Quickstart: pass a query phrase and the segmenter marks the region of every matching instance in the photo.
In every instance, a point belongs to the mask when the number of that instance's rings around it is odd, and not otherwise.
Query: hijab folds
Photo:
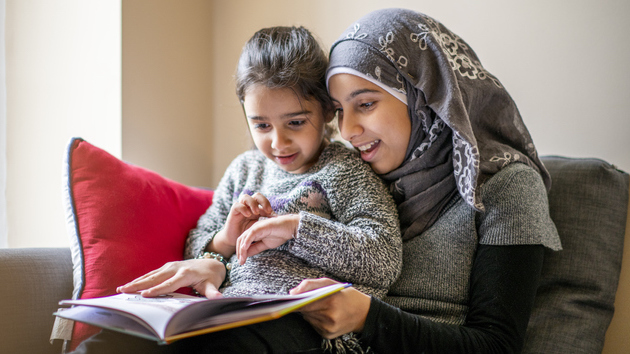
[[[405,240],[419,234],[433,224],[454,194],[458,192],[469,205],[479,211],[485,210],[478,192],[479,186],[488,178],[509,164],[516,162],[524,163],[539,171],[548,189],[551,183],[549,175],[539,158],[530,135],[513,100],[497,78],[484,69],[473,50],[459,37],[435,20],[423,14],[403,9],[383,9],[368,14],[349,27],[331,47],[328,78],[338,73],[350,73],[364,78],[383,88],[408,105],[412,131],[404,163],[396,169],[381,176],[388,182],[399,208],[402,232]]]

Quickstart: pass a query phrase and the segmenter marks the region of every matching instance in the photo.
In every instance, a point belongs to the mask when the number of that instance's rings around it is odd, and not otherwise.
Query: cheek
[[[253,131],[250,131],[253,142],[257,149],[262,151],[266,150],[266,145],[268,145],[266,142],[267,139],[263,136]]]
[[[390,138],[394,145],[392,147],[393,149],[394,159],[398,165],[402,164],[404,160],[408,147],[411,135],[411,124],[409,120],[399,120],[397,124],[391,125],[388,128],[390,132]]]

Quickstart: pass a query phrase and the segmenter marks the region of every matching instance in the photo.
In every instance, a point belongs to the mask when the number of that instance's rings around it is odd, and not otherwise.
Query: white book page
[[[59,304],[64,305],[70,304],[101,307],[114,309],[134,315],[145,321],[159,336],[163,337],[168,323],[174,314],[191,303],[207,300],[208,299],[174,293],[154,298],[145,298],[138,294],[119,294],[107,297],[89,299],[71,300],[63,301]]]

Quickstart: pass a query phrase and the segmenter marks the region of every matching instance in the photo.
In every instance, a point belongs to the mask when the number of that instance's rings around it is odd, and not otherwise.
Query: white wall
[[[66,144],[72,136],[81,136],[120,157],[121,151],[120,57],[121,53],[120,2],[109,1],[55,0],[6,0],[7,103],[7,185],[8,247],[51,246],[68,246],[61,198],[62,166]]]
[[[231,159],[249,145],[243,137],[245,126],[241,110],[235,97],[232,77],[241,46],[254,31],[262,27],[277,25],[303,25],[317,34],[327,48],[347,26],[367,12],[384,7],[404,7],[423,12],[439,20],[469,43],[475,50],[485,67],[499,78],[516,101],[533,137],[540,154],[558,154],[577,157],[600,157],[630,172],[630,43],[626,37],[630,32],[630,2],[626,0],[548,0],[511,1],[499,0],[388,0],[331,0],[309,1],[277,0],[259,1],[234,0],[216,3],[214,12],[215,68],[214,142],[215,184]]]

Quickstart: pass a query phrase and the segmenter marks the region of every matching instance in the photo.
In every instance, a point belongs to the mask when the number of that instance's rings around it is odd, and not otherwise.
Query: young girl
[[[245,45],[237,69],[237,94],[243,105],[250,131],[257,149],[243,153],[232,162],[215,191],[213,203],[189,235],[186,250],[186,261],[170,263],[119,288],[122,293],[140,291],[145,296],[156,296],[188,285],[208,297],[219,296],[219,286],[223,295],[245,295],[269,293],[287,293],[305,278],[327,277],[350,283],[362,292],[381,298],[399,275],[402,264],[402,243],[396,206],[384,183],[360,157],[358,153],[337,142],[330,143],[327,125],[333,118],[333,107],[325,87],[325,74],[328,62],[325,54],[311,34],[302,27],[275,27],[259,30]],[[298,314],[272,321],[184,340],[162,347],[103,331],[80,346],[78,352],[158,352],[163,353],[216,352],[295,352],[321,349],[322,337]],[[226,260],[231,257],[231,270],[226,276]]]
[[[338,142],[330,143],[326,127],[333,117],[332,106],[325,87],[326,56],[311,34],[305,28],[275,27],[258,31],[245,45],[237,69],[237,94],[244,108],[250,132],[257,149],[243,153],[233,161],[216,189],[212,205],[189,236],[185,258],[194,258],[208,251],[210,257],[233,256],[227,284],[221,289],[224,295],[246,295],[268,293],[287,293],[304,279],[327,276],[348,282],[372,295],[383,297],[401,269],[401,245],[396,208],[385,186],[358,154]]]

